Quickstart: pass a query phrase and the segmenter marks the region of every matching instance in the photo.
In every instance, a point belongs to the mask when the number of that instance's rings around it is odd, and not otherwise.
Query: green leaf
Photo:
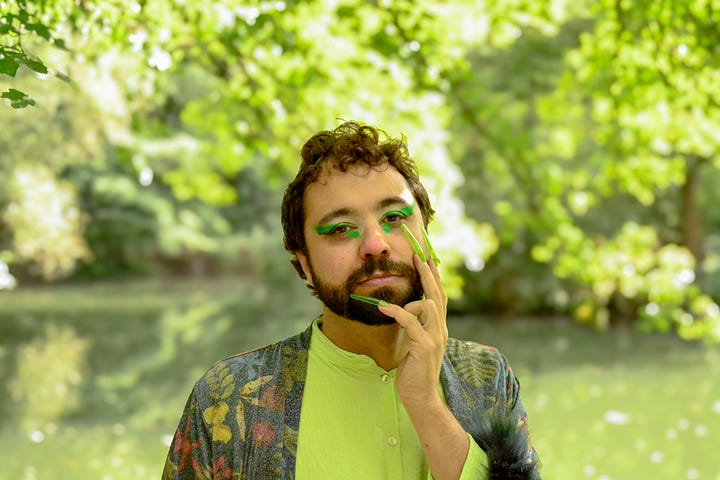
[[[58,48],[64,50],[68,50],[68,48],[66,44],[64,39],[63,39],[56,38],[52,40],[53,45]]]
[[[13,59],[5,55],[0,59],[0,73],[11,76],[11,77],[15,77],[17,71],[20,65]]]
[[[25,64],[34,71],[41,74],[47,74],[48,70],[44,63],[40,59],[26,58]]]
[[[11,107],[16,109],[23,108],[36,105],[36,101],[23,92],[12,88],[0,94],[0,98],[5,98],[11,101]]]
[[[19,19],[21,23],[26,24],[27,24],[30,18],[30,17],[27,11],[22,8],[18,13],[17,18]]]
[[[50,41],[51,36],[49,28],[45,25],[37,23],[30,23],[25,25],[28,30],[36,32],[40,36],[46,40]]]
[[[60,72],[57,72],[56,74],[59,79],[67,83],[72,83],[72,78],[65,74]]]
[[[22,92],[15,89],[9,89],[9,90],[5,92],[4,91],[0,97],[5,98],[12,100],[19,100],[27,96],[26,94]]]

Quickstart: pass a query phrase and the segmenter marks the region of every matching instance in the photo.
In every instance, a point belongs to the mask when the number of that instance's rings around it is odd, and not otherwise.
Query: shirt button
[[[396,446],[398,442],[397,438],[390,436],[387,440],[388,445],[392,447]]]
[[[390,382],[390,375],[388,374],[383,374],[381,377],[381,379],[382,383],[387,384]]]

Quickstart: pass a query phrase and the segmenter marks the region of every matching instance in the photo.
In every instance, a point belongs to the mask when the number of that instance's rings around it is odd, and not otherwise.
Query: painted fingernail
[[[361,302],[367,303],[376,306],[387,306],[388,303],[380,299],[372,297],[354,294],[350,294],[351,298]]]
[[[407,226],[403,223],[401,226],[401,229],[405,235],[412,247],[414,251],[418,256],[422,262],[426,262],[427,258],[419,243]]]
[[[423,225],[422,230],[422,232],[424,240],[429,250],[431,258],[436,265],[440,265],[440,261],[435,252],[430,241],[427,231]]]

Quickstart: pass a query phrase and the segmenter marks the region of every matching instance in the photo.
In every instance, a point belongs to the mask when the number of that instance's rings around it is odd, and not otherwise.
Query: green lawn
[[[4,452],[0,480],[45,479],[159,479],[168,443],[192,383],[215,359],[274,341],[304,328],[318,309],[302,287],[285,291],[279,301],[268,288],[239,279],[216,282],[184,282],[180,283],[132,282],[0,293],[0,439],[0,451]],[[496,323],[487,317],[450,318],[451,335],[498,346],[509,358],[522,384],[522,397],[529,414],[534,444],[542,456],[544,479],[660,480],[703,479],[720,480],[720,457],[715,457],[720,434],[720,351],[682,342],[670,336],[644,335],[626,329],[599,334],[561,319],[526,319]]]

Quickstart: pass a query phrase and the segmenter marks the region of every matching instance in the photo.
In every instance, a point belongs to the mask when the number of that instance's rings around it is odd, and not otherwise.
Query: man
[[[405,144],[370,126],[348,121],[332,131],[319,132],[303,146],[300,170],[285,192],[281,211],[286,246],[296,270],[323,305],[321,314],[306,331],[273,345],[220,361],[197,382],[185,408],[166,462],[163,478],[316,479],[538,479],[535,454],[527,437],[526,416],[519,398],[519,387],[504,357],[492,348],[448,338],[445,297],[434,254],[425,230],[434,213]]]

